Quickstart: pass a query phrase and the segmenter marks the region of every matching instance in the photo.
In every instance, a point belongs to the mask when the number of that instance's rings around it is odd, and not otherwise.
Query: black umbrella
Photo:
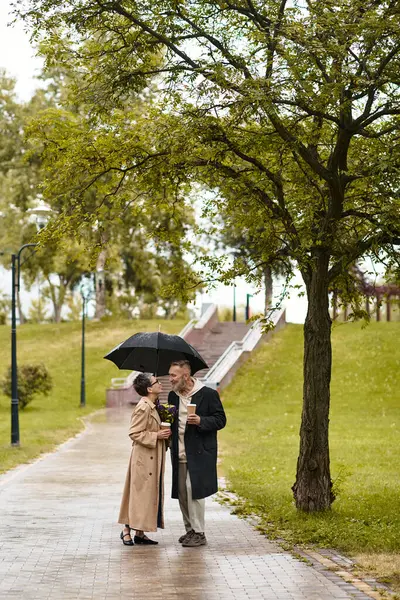
[[[113,361],[120,369],[134,370],[144,372],[149,372],[159,376],[168,374],[169,369],[171,362],[182,360],[189,360],[192,374],[208,366],[197,351],[191,345],[178,335],[173,335],[156,332],[150,333],[136,333],[125,341],[121,343],[103,358]]]

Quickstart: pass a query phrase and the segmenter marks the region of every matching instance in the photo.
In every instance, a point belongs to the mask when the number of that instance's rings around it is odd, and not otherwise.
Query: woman
[[[162,389],[160,382],[152,375],[140,373],[135,379],[133,384],[136,391],[141,397],[132,415],[129,436],[133,441],[133,445],[123,494],[118,522],[125,525],[120,535],[123,544],[131,546],[135,544],[158,544],[145,535],[143,531],[157,531],[157,527],[164,528],[163,511],[163,502],[164,498],[163,485],[165,457],[165,441],[171,435],[171,431],[160,427],[161,422],[155,404]],[[130,533],[132,529],[136,531],[133,541]]]

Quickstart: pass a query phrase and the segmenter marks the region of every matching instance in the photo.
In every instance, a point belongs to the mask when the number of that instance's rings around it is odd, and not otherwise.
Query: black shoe
[[[182,543],[183,548],[184,547],[196,547],[208,544],[204,533],[200,533],[194,532],[191,536],[186,538]]]
[[[134,544],[134,543],[131,538],[130,533],[128,533],[124,534],[122,530],[120,536],[120,537],[124,545],[129,546],[133,546]],[[129,536],[130,539],[128,540],[123,539],[127,536]]]
[[[137,544],[141,544],[154,545],[158,544],[158,541],[155,541],[150,539],[146,536],[141,537],[136,535],[134,537],[134,543]]]
[[[195,533],[194,530],[190,530],[187,532],[178,539],[179,544],[180,543],[184,543],[183,542],[190,537]]]

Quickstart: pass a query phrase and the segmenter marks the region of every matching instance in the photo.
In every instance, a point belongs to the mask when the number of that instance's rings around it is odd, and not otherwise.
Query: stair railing
[[[263,334],[261,321],[255,321],[251,328],[241,340],[232,342],[221,356],[201,380],[204,384],[214,389],[218,389],[220,384],[241,357],[244,352],[251,352],[256,346],[260,340]],[[284,315],[285,308],[281,308],[271,319],[275,327]]]
[[[216,304],[212,303],[211,303],[205,311],[197,321],[197,322],[194,326],[195,329],[202,329],[208,322],[211,319],[218,308]],[[182,337],[181,332],[179,335]]]
[[[189,321],[179,333],[178,335],[183,338],[193,329],[198,321],[198,319],[194,318]]]

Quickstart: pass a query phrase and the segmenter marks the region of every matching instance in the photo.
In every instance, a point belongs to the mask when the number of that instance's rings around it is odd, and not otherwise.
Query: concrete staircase
[[[209,326],[204,328],[190,331],[185,335],[185,339],[196,348],[209,367],[210,369],[222,355],[232,342],[236,340],[241,340],[250,329],[250,325],[240,322],[219,322],[217,318],[212,321]],[[163,391],[160,397],[161,402],[167,402],[168,393],[171,389],[168,376],[159,377],[163,387]],[[198,378],[203,378],[209,369],[203,369],[194,375]]]
[[[250,329],[250,325],[245,323],[231,322],[216,322],[210,330],[206,332],[202,341],[196,345],[196,348],[204,359],[210,368],[212,367],[233,341],[242,339]],[[205,376],[209,369],[203,369],[195,374],[196,378],[201,378]]]

